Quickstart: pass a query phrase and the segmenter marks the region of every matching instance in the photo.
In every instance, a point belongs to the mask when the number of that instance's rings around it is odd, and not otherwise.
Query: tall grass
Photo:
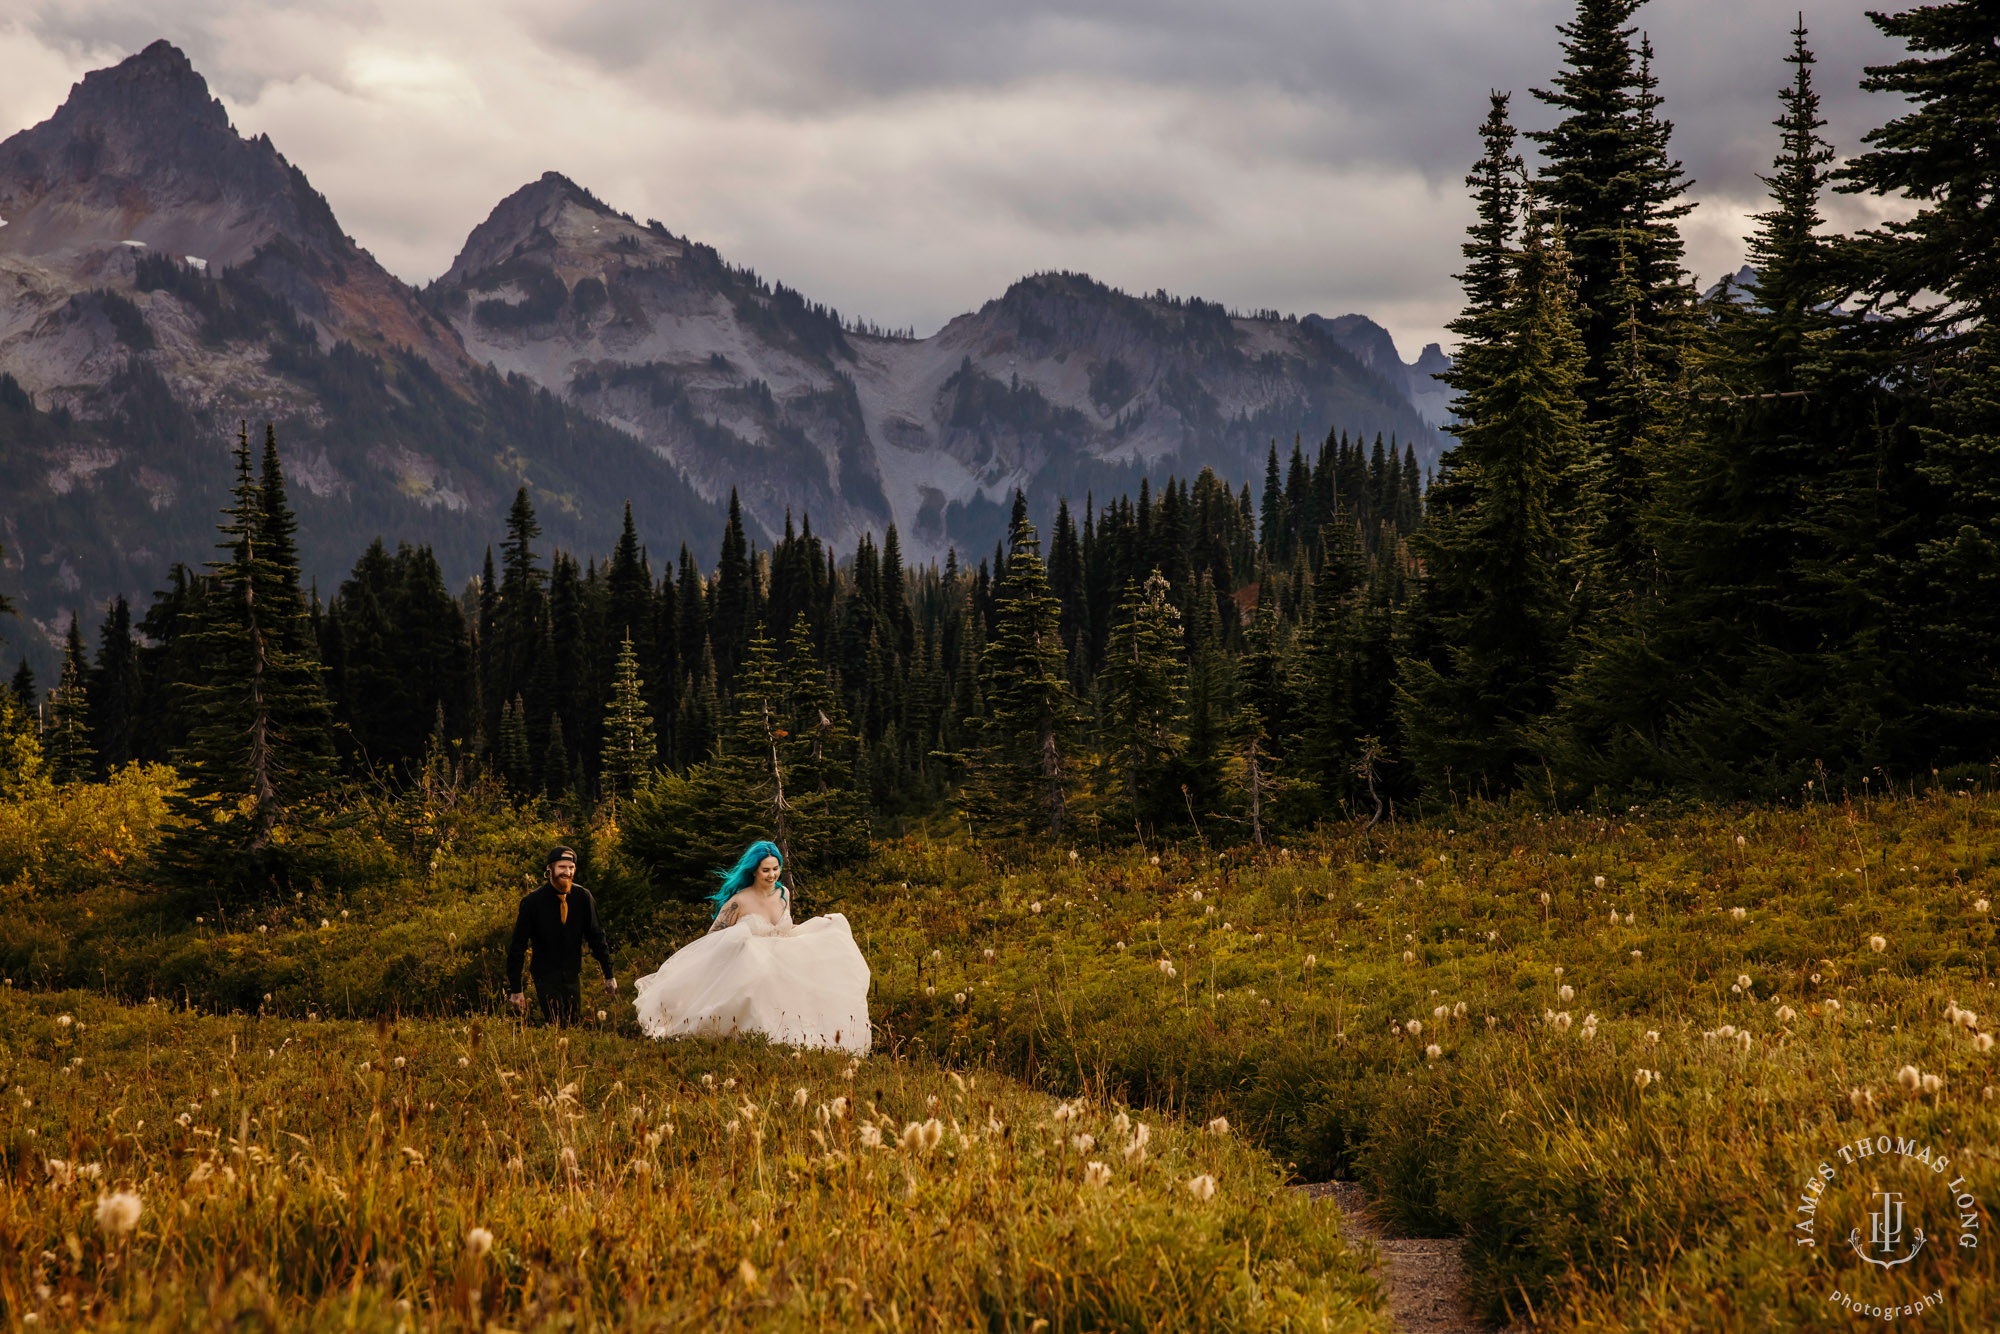
[[[196,1016],[159,1005],[126,1008],[83,994],[23,994],[1,991],[0,1321],[9,1327],[512,1328],[1381,1331],[1380,1294],[1341,1240],[1334,1217],[1290,1193],[1266,1156],[1240,1140],[1146,1113],[1128,1117],[1098,1095],[1063,1103],[987,1071],[948,1072],[925,1060],[793,1054],[751,1043],[646,1043],[613,1020],[562,1033],[510,1023],[345,1022]]]
[[[990,1060],[1054,1088],[1109,1087],[1138,1102],[1232,1116],[1305,1174],[1350,1172],[1367,1181],[1406,1227],[1466,1235],[1470,1277],[1489,1315],[1538,1313],[1562,1327],[1691,1329],[1845,1328],[1851,1317],[1826,1301],[1830,1290],[1947,1294],[1942,1329],[2000,1325],[2000,1292],[1988,1210],[2000,1195],[2000,1066],[1985,1034],[1994,1024],[1992,900],[2000,895],[2000,800],[1937,792],[1787,808],[1554,817],[1526,808],[1465,811],[1452,822],[1301,839],[1253,858],[1196,847],[1125,853],[1056,850],[1017,864],[929,843],[887,848],[877,875],[844,886],[877,973],[877,1010],[900,1037],[948,1059]],[[1843,1246],[1798,1247],[1795,1208],[1812,1170],[1842,1143],[1877,1134],[1922,1138],[1950,1155],[1978,1203],[1977,1248],[1940,1243],[1872,1287]],[[1934,1189],[1922,1201],[1935,1233],[1948,1211]]]

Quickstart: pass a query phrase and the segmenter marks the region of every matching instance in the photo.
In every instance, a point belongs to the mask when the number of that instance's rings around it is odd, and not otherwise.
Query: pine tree
[[[979,753],[966,810],[1005,830],[1038,831],[1060,838],[1067,814],[1070,773],[1069,743],[1077,708],[1067,682],[1066,657],[1060,635],[1060,605],[1050,589],[1035,529],[1027,518],[1021,493],[1017,491],[1014,523],[1010,534],[1005,581],[995,590],[996,628],[980,667],[986,715],[979,720]]]
[[[203,603],[200,624],[191,631],[200,672],[186,684],[191,730],[178,763],[190,784],[174,801],[181,819],[170,836],[169,857],[190,873],[231,876],[246,888],[274,883],[286,875],[273,841],[281,828],[301,821],[330,788],[331,710],[322,689],[295,562],[275,559],[264,546],[266,536],[284,554],[289,514],[274,452],[267,452],[264,483],[253,474],[247,428],[239,432],[233,495],[220,526],[222,559],[210,563],[213,592]]]
[[[732,488],[717,572],[710,634],[720,685],[728,689],[753,632],[754,593],[748,545],[737,495]]]
[[[1157,568],[1140,584],[1129,580],[1119,606],[1104,669],[1105,702],[1104,733],[1127,805],[1134,819],[1156,822],[1172,818],[1172,805],[1157,789],[1155,781],[1184,748],[1183,713],[1185,705],[1184,640],[1180,613],[1169,600],[1170,586]]]
[[[1543,208],[1564,225],[1573,278],[1587,392],[1610,384],[1624,313],[1614,290],[1623,278],[1638,295],[1638,320],[1649,329],[1659,329],[1685,294],[1678,221],[1692,207],[1681,198],[1687,186],[1680,165],[1665,156],[1672,125],[1660,118],[1649,48],[1634,51],[1629,21],[1645,0],[1578,0],[1575,18],[1559,27],[1566,62],[1550,90],[1534,90],[1534,97],[1563,113],[1556,127],[1529,134],[1543,149]]]
[[[59,783],[89,782],[95,776],[96,756],[91,742],[87,688],[88,670],[78,618],[72,614],[65,644],[65,651],[59,684],[52,701],[51,723],[44,743],[51,775]]]
[[[136,758],[135,741],[136,717],[140,704],[140,666],[138,648],[133,639],[129,605],[122,595],[111,602],[100,632],[97,658],[89,678],[91,733],[101,773],[113,774]]]
[[[1950,0],[1869,17],[1885,35],[1902,41],[1911,54],[1892,64],[1869,67],[1862,88],[1904,98],[1904,112],[1863,138],[1868,148],[1841,169],[1839,189],[1895,197],[1914,207],[1911,217],[1861,233],[1846,248],[1868,312],[1885,318],[1865,322],[1857,335],[1883,363],[1883,374],[1908,386],[1899,403],[1920,452],[1906,475],[1894,467],[1907,455],[1905,440],[1885,441],[1886,476],[1849,475],[1869,490],[1837,493],[1848,503],[1890,500],[1889,513],[1827,516],[1870,523],[1886,548],[1872,553],[1874,570],[1893,569],[1893,584],[1851,564],[1839,580],[1849,601],[1871,600],[1878,611],[1860,635],[1899,649],[1886,672],[1888,762],[1915,766],[1986,762],[2000,747],[2000,428],[2000,213],[1993,206],[2000,174],[2000,10],[1977,0]]]
[[[1551,705],[1554,686],[1565,668],[1567,601],[1558,579],[1568,551],[1550,510],[1551,481],[1575,464],[1585,438],[1579,387],[1583,355],[1572,323],[1565,255],[1543,220],[1531,216],[1519,254],[1510,258],[1513,283],[1490,344],[1465,349],[1471,389],[1454,405],[1467,497],[1449,525],[1434,525],[1421,535],[1416,548],[1427,564],[1426,653],[1405,658],[1400,675],[1401,725],[1419,772],[1432,790],[1467,782],[1505,790],[1534,756],[1529,737]]]
[[[611,699],[606,711],[600,770],[605,793],[614,799],[630,795],[644,784],[654,768],[657,747],[653,734],[651,714],[647,711],[637,649],[629,632],[623,637],[616,664]]]
[[[27,659],[23,656],[10,680],[9,691],[16,706],[24,717],[32,719],[35,715],[38,693],[35,676]]]

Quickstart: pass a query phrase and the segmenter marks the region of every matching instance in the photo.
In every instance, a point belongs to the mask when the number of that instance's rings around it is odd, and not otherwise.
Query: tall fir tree
[[[169,836],[167,858],[187,873],[210,878],[227,877],[246,890],[274,887],[289,875],[279,834],[298,827],[329,791],[331,779],[331,711],[323,692],[295,560],[276,560],[264,544],[268,535],[283,555],[289,515],[274,450],[266,452],[266,475],[261,485],[253,472],[247,428],[238,435],[235,484],[219,530],[222,559],[209,563],[212,591],[192,632],[200,671],[183,685],[192,725],[178,762],[189,786],[173,800],[180,819]]]
[[[82,783],[95,778],[96,760],[89,723],[88,666],[78,618],[73,612],[65,641],[65,651],[58,685],[52,696],[50,723],[44,745],[51,776],[59,783]]]
[[[1061,836],[1067,819],[1072,773],[1072,735],[1078,708],[1067,682],[1067,658],[1060,635],[1060,604],[1050,588],[1036,533],[1017,490],[1004,580],[995,591],[995,631],[981,662],[985,715],[978,720],[979,748],[966,810],[978,812],[980,826],[1014,832],[1039,831],[1054,839]]]
[[[1876,558],[1895,569],[1894,586],[1869,588],[1864,580],[1848,580],[1850,597],[1875,596],[1885,621],[1869,631],[1886,642],[1909,646],[1892,668],[1890,688],[1911,714],[1891,721],[1895,763],[1915,766],[1986,763],[2000,747],[2000,209],[2000,10],[1979,0],[1949,0],[1869,17],[1885,35],[1902,42],[1910,54],[1895,63],[1868,67],[1862,88],[1902,98],[1903,112],[1863,138],[1867,148],[1840,171],[1840,189],[1897,198],[1912,214],[1853,237],[1846,257],[1873,321],[1860,334],[1884,362],[1884,372],[1909,385],[1903,412],[1920,453],[1905,478],[1894,475],[1902,440],[1887,441],[1886,475],[1872,480],[1874,496],[1901,494],[1909,529]]]
[[[610,702],[606,708],[600,770],[605,794],[613,799],[629,796],[643,785],[654,769],[657,751],[636,647],[628,630],[622,640],[617,659]]]
[[[1568,601],[1559,579],[1569,551],[1549,504],[1553,479],[1575,466],[1584,446],[1581,347],[1575,332],[1565,255],[1547,220],[1530,214],[1519,252],[1509,258],[1510,288],[1488,343],[1464,349],[1469,390],[1456,401],[1455,455],[1466,480],[1465,498],[1449,525],[1433,526],[1416,543],[1427,567],[1424,654],[1405,657],[1399,674],[1400,724],[1418,772],[1432,790],[1506,790],[1536,757],[1531,736],[1551,706],[1555,686],[1565,670]]]
[[[1130,819],[1157,824],[1172,819],[1176,791],[1163,792],[1160,781],[1184,749],[1185,641],[1180,612],[1171,602],[1169,581],[1157,568],[1143,582],[1129,581],[1119,605],[1103,672],[1105,692],[1103,731]]]

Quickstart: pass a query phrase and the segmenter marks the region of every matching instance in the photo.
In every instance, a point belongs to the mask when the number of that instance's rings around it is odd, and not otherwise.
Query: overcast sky
[[[1248,309],[1369,314],[1391,328],[1407,360],[1450,319],[1467,204],[1463,184],[1489,88],[1515,91],[1515,123],[1531,129],[1551,119],[1527,90],[1547,85],[1560,60],[1555,27],[1574,7],[1554,0],[1028,0],[567,0],[32,0],[0,24],[0,137],[47,118],[75,80],[164,36],[187,51],[245,135],[266,132],[328,198],[347,229],[391,270],[417,284],[439,275],[496,200],[550,168],[642,220],[653,218],[852,316],[928,333],[1034,270],[1077,269],[1133,292],[1164,288]],[[1758,210],[1796,2],[1659,0],[1638,14],[1655,43],[1666,110],[1701,204],[1687,224],[1690,264],[1706,281],[1740,264],[1746,214]],[[1862,66],[1896,56],[1854,3],[1806,0],[1831,139],[1844,154],[1894,107],[1855,88]],[[1843,226],[1875,219],[1874,201],[1838,200],[1832,211]]]

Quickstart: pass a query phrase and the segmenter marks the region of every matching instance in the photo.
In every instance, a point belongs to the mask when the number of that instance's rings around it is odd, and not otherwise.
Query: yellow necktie
[[[558,897],[559,901],[559,905],[560,921],[565,925],[567,921],[567,893],[559,893]]]

